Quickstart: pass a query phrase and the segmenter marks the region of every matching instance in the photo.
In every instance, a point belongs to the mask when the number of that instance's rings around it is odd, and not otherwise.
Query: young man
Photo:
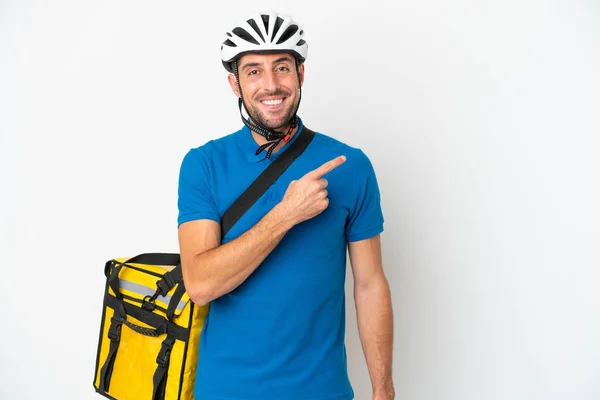
[[[354,279],[354,292],[360,336],[373,388],[373,400],[390,400],[395,397],[391,374],[393,321],[389,288],[382,266],[379,234],[383,231],[383,218],[377,181],[372,165],[364,152],[318,132],[308,147],[221,240],[221,216],[258,175],[302,135],[303,123],[296,115],[300,101],[307,49],[303,31],[291,18],[273,14],[254,16],[228,32],[222,47],[222,63],[228,71],[231,88],[249,115],[241,130],[190,150],[182,162],[179,183],[179,239],[184,283],[193,301],[200,305],[211,304],[201,337],[195,391],[197,400],[350,400],[355,396],[348,378],[345,345],[345,293],[346,245],[349,250]]]

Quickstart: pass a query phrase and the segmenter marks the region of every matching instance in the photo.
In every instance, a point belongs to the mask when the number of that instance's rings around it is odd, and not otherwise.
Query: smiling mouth
[[[281,99],[275,99],[263,100],[260,102],[264,105],[269,106],[276,106],[282,104],[284,98],[279,98]]]

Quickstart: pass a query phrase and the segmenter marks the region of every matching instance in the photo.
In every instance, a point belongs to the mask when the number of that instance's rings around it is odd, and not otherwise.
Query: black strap
[[[131,258],[132,259],[127,260],[127,263],[137,263],[150,265],[167,266],[175,266],[179,265],[180,261],[180,255],[172,253],[144,253]]]
[[[119,273],[122,268],[122,264],[120,264],[113,268],[108,279],[108,286],[112,289],[114,293],[117,298],[122,298],[122,296],[120,292]]]
[[[175,285],[183,281],[182,270],[179,263],[172,271],[168,271],[164,274],[162,279],[157,282],[157,289],[162,296],[165,296]]]
[[[99,390],[107,394],[109,388],[116,356],[120,341],[122,325],[122,322],[126,317],[125,311],[121,300],[116,300],[119,302],[118,306],[114,308],[114,314],[111,320],[111,324],[108,331],[108,337],[110,341],[109,353],[101,370],[100,379]]]
[[[175,311],[182,298],[186,291],[186,289],[183,280],[181,280],[178,285],[178,286],[170,300],[167,310],[167,319],[171,321]]]
[[[222,219],[221,225],[222,237],[228,232],[243,215],[288,168],[292,163],[308,146],[312,140],[315,133],[304,126],[299,137],[291,144],[289,148],[285,151],[270,165],[259,176],[226,211]]]
[[[153,377],[153,391],[152,400],[164,400],[166,387],[168,367],[169,366],[171,351],[176,339],[167,333],[167,336],[161,344],[161,348],[156,358],[157,368]]]
[[[108,356],[101,370],[99,391],[106,393],[108,392],[113,369],[119,344],[119,340],[113,340],[111,339]]]

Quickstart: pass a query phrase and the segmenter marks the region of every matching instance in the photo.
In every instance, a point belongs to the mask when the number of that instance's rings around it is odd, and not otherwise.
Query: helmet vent
[[[235,27],[232,32],[236,35],[240,37],[242,39],[254,44],[259,45],[259,44],[247,31],[242,28],[238,27]]]
[[[305,44],[306,43],[305,40],[301,39],[296,45],[297,46],[301,46]]]
[[[276,44],[280,44],[284,42],[290,38],[298,31],[299,27],[296,25],[290,25],[282,35]]]
[[[231,40],[227,39],[223,44],[230,47],[237,47],[237,45],[233,42]]]
[[[283,20],[281,17],[277,17],[275,23],[274,29],[271,37],[274,38],[276,38],[275,37],[283,22]]]
[[[265,40],[255,20],[254,19],[250,19],[247,21],[248,23],[260,37],[263,42],[265,42]]]
[[[268,29],[269,21],[269,15],[266,15],[265,14],[261,15],[261,16],[265,29],[265,33],[266,31],[268,35],[269,27]]]

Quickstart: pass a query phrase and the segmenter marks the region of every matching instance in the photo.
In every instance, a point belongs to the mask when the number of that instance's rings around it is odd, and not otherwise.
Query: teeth
[[[277,105],[282,103],[283,99],[279,99],[277,100],[263,100],[262,103],[268,105]]]

